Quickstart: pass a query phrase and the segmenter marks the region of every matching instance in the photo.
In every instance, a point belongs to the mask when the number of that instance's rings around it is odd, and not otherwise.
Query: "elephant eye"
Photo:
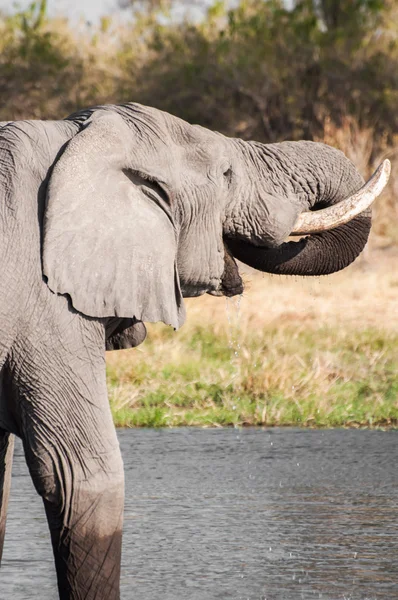
[[[163,185],[147,174],[144,174],[137,171],[127,170],[127,168],[124,172],[131,181],[137,186],[141,188],[143,192],[149,195],[151,191],[155,192],[157,197],[160,197],[165,204],[169,205],[171,200]]]
[[[225,179],[226,179],[228,184],[230,184],[232,177],[232,171],[231,167],[229,167],[224,171],[223,175]]]

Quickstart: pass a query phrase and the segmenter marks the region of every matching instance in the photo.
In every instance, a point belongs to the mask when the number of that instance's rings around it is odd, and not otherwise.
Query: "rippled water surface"
[[[125,464],[127,489],[122,580],[122,598],[126,600],[292,600],[320,598],[324,600],[349,600],[398,599],[398,432],[336,430],[326,431],[283,429],[208,430],[180,429],[176,430],[120,430],[119,437]],[[0,587],[0,597],[8,600],[57,599],[49,536],[40,499],[34,491],[18,443],[15,459],[8,525]]]

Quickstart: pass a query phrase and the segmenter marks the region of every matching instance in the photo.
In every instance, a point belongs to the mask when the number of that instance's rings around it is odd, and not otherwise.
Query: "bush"
[[[104,17],[98,28],[73,27],[64,19],[49,19],[46,12],[46,0],[40,0],[24,11],[0,18],[0,120],[27,118],[60,118],[84,106],[112,102],[136,101],[166,110],[188,120],[233,136],[269,142],[291,139],[325,140],[339,147],[351,157],[366,177],[386,154],[394,160],[398,133],[398,8],[393,0],[296,0],[289,11],[282,0],[242,0],[234,8],[215,0],[201,20],[169,18],[176,1],[164,0],[133,1],[134,19],[129,24],[119,25]],[[398,237],[391,210],[398,216],[398,207],[393,183],[384,210],[378,210],[375,232],[389,243]]]

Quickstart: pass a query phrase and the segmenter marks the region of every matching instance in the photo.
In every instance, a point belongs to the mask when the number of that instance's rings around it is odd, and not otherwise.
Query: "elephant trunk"
[[[227,243],[232,253],[237,259],[258,270],[269,273],[284,275],[313,276],[326,275],[343,269],[354,261],[366,245],[371,225],[371,215],[359,216],[335,229],[312,235],[296,242],[290,241],[284,243],[278,247],[269,249],[256,247],[240,240],[228,239]]]
[[[308,208],[299,214],[295,224],[290,230],[292,235],[308,235],[297,242],[289,241],[277,245],[258,242],[258,230],[248,241],[247,236],[235,235],[229,231],[225,236],[226,242],[234,257],[254,268],[268,273],[307,276],[321,276],[341,270],[354,261],[366,245],[371,227],[371,212],[369,206],[384,188],[388,180],[390,167],[389,161],[385,161],[366,185],[361,187],[363,180],[352,164],[342,153],[320,144],[306,142],[296,143],[288,142],[267,147],[266,160],[269,173],[264,172],[265,194],[270,194],[270,179],[273,186],[272,193],[278,195],[281,204],[286,205],[286,198],[293,198],[292,206],[300,205]]]

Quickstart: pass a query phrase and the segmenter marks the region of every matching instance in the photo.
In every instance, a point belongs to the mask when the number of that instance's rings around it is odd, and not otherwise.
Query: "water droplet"
[[[229,347],[233,353],[233,355],[238,359],[241,348],[239,341],[240,339],[240,309],[241,305],[242,295],[235,298],[226,297],[226,310],[228,325],[228,341]]]
[[[297,462],[297,466],[299,466],[299,462]]]

